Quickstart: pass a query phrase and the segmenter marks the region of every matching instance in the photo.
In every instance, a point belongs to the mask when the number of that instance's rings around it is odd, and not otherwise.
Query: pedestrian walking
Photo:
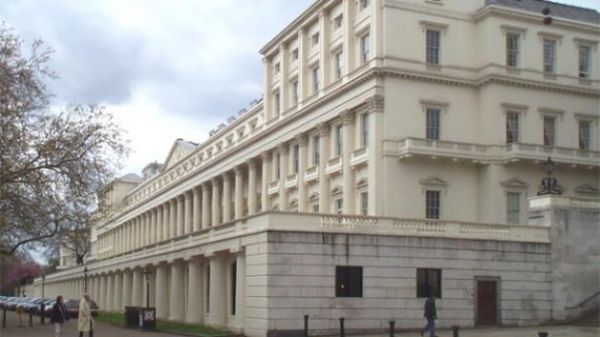
[[[90,295],[86,293],[80,302],[79,308],[78,319],[78,323],[79,337],[83,337],[85,332],[88,332],[88,337],[93,337],[94,327],[94,321],[91,312],[91,306]]]
[[[54,325],[55,337],[62,337],[64,329],[64,323],[69,319],[67,310],[64,304],[64,300],[62,295],[57,296],[55,304],[53,306],[50,320]],[[41,313],[42,315],[45,313]]]
[[[436,337],[435,332],[435,320],[437,317],[435,302],[435,299],[431,290],[427,299],[424,306],[424,317],[426,318],[427,322],[426,326],[420,331],[420,335],[423,336],[425,331],[429,331],[429,337]]]

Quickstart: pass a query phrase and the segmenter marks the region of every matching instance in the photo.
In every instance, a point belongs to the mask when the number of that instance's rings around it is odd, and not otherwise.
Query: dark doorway
[[[491,279],[478,279],[476,282],[477,292],[476,305],[476,325],[481,326],[491,326],[498,325],[498,281]]]

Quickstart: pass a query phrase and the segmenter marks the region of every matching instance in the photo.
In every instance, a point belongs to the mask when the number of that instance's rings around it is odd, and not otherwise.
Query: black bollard
[[[340,319],[339,317],[340,327],[340,337],[345,337],[344,324],[344,320],[345,320],[342,316]]]
[[[453,333],[453,337],[459,337],[459,326],[457,325],[453,325],[452,328]]]
[[[309,315],[304,315],[304,337],[308,337],[308,323]]]
[[[29,327],[33,327],[33,314],[30,310],[29,313]]]
[[[40,322],[43,326],[45,323],[45,305],[46,304],[42,303],[40,305]]]
[[[2,322],[2,327],[5,328],[6,326],[6,309],[3,309]]]
[[[548,332],[538,332],[538,337],[548,337]]]
[[[394,337],[395,329],[395,321],[391,320],[389,322],[390,329],[389,327],[389,335],[390,337]]]

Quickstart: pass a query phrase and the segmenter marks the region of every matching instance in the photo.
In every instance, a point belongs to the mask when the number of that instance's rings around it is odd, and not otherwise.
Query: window
[[[319,205],[320,204],[317,203],[313,204],[312,209],[314,213],[318,213],[319,211]]]
[[[440,219],[440,191],[430,190],[426,190],[426,219]]]
[[[318,31],[317,33],[313,34],[312,37],[312,43],[313,47],[317,46],[319,43],[320,38],[319,33]]]
[[[520,205],[521,193],[517,192],[507,192],[507,223],[512,224],[520,224]]]
[[[586,150],[590,150],[591,148],[591,122],[588,120],[580,120],[579,123],[579,149]]]
[[[334,23],[334,29],[336,30],[341,28],[343,23],[343,14],[341,14],[336,17],[335,16]]]
[[[369,129],[369,113],[365,113],[361,115],[361,139],[360,139],[362,148],[363,147],[367,147],[368,145],[368,141],[369,133],[368,135]]]
[[[579,45],[579,77],[585,79],[590,77],[590,62],[591,50],[590,46],[584,45]]]
[[[342,214],[343,212],[343,199],[341,198],[337,199],[336,199],[334,203],[335,203],[335,212],[338,214]]]
[[[206,283],[205,290],[206,306],[205,310],[207,314],[208,313],[210,312],[210,278],[211,278],[210,274],[211,270],[210,269],[210,265],[207,265],[206,270],[205,285]]]
[[[300,148],[299,144],[295,144],[293,147],[293,171],[294,173],[298,173],[299,171],[299,156],[300,156],[299,152]]]
[[[336,80],[341,78],[343,74],[344,68],[343,51],[340,51],[335,54],[334,58],[335,62],[335,76]]]
[[[368,192],[363,192],[360,194],[361,208],[361,215],[368,215]]]
[[[335,154],[336,156],[340,156],[342,155],[343,147],[343,140],[342,125],[340,124],[335,126],[335,132]]]
[[[231,305],[231,315],[235,316],[236,314],[236,302],[237,270],[237,262],[235,261],[231,264],[230,271],[230,278],[231,280],[230,285],[230,289],[231,297],[230,295]]]
[[[296,48],[292,50],[291,55],[292,61],[297,61],[299,56],[299,52],[297,48]]]
[[[371,49],[370,42],[370,34],[365,34],[367,35],[362,36],[360,40],[361,56],[361,60],[362,64],[363,64],[367,63],[370,57],[370,47]]]
[[[556,41],[551,39],[544,39],[543,46],[543,54],[544,72],[549,73],[555,73],[556,51]]]
[[[298,104],[299,100],[299,84],[298,80],[294,80],[292,83],[292,101],[294,105]]]
[[[430,140],[439,140],[440,128],[440,108],[426,108],[426,138]]]
[[[363,297],[363,268],[359,266],[336,266],[336,297]]]
[[[518,143],[519,141],[519,112],[509,111],[506,115],[506,140],[507,144]]]
[[[278,115],[280,114],[281,106],[281,102],[279,90],[274,93],[274,106],[275,114]]]
[[[519,67],[518,61],[519,57],[519,34],[513,33],[506,33],[506,62],[507,66],[512,67]]]
[[[280,64],[278,61],[276,64],[275,62],[274,69],[275,74],[278,74],[280,71]]]
[[[276,154],[275,165],[275,170],[274,172],[275,176],[275,180],[279,180],[280,178],[281,159],[281,155],[279,152]]]
[[[437,298],[442,298],[442,292],[441,285],[442,273],[441,269],[433,269],[417,268],[417,298],[426,298],[432,295]]]
[[[360,0],[359,5],[360,10],[363,10],[369,7],[370,3],[370,1],[368,0]]]
[[[543,137],[544,145],[547,146],[555,146],[555,124],[556,118],[551,116],[544,116],[543,123]]]
[[[440,39],[440,31],[438,30],[427,29],[426,34],[426,62],[429,64],[439,64]]]
[[[320,68],[317,66],[316,66],[312,69],[313,85],[313,93],[316,94],[317,94],[320,88]]]
[[[318,166],[320,163],[320,137],[318,136],[314,136],[313,139],[313,165],[314,165]]]

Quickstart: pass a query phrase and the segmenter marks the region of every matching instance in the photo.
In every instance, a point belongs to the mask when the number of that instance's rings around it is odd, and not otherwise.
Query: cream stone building
[[[599,14],[593,10],[533,0],[317,0],[260,50],[264,58],[264,96],[217,128],[200,144],[177,139],[162,165],[153,164],[144,171],[144,180],[120,179],[106,187],[92,234],[93,252],[86,265],[66,269],[46,277],[46,294],[59,291],[76,298],[86,288],[104,310],[146,304],[146,280],[150,285],[149,303],[157,308],[158,318],[222,327],[251,336],[293,335],[303,328],[303,315],[309,315],[311,331],[337,329],[339,317],[345,317],[348,330],[383,330],[392,318],[400,329],[421,327],[423,299],[429,289],[438,297],[439,326],[524,325],[568,318],[568,309],[598,292],[598,213],[600,150]],[[550,156],[554,160],[562,198],[534,198],[544,173],[540,165]],[[572,242],[552,228],[556,206],[584,212],[572,219],[578,242]],[[555,241],[590,248],[568,264],[556,264],[562,257]],[[547,4],[553,23],[544,25],[542,10]],[[576,270],[579,279],[565,278]]]

